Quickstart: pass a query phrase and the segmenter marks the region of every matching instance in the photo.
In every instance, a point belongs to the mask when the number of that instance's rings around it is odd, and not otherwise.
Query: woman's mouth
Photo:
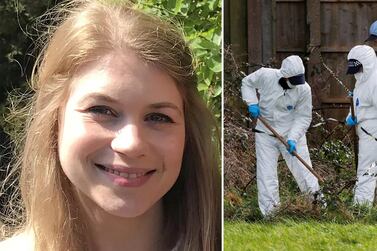
[[[101,170],[109,174],[110,178],[117,184],[121,186],[127,186],[134,187],[139,186],[145,183],[154,172],[155,174],[156,170],[155,169],[151,170],[147,170],[136,168],[119,168],[115,169],[99,164],[96,163],[95,166]]]

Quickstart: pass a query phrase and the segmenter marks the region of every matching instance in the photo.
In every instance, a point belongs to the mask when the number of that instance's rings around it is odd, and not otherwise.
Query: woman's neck
[[[142,215],[131,218],[125,218],[112,215],[103,210],[87,197],[83,195],[79,199],[85,203],[80,203],[86,231],[89,231],[85,235],[87,239],[88,250],[93,251],[125,251],[129,250],[136,251],[141,251],[158,250],[162,240],[163,210],[161,201],[157,203],[150,209]],[[86,205],[85,207],[81,206]]]

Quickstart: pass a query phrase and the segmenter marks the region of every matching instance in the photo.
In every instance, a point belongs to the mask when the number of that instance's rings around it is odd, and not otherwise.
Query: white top
[[[259,103],[261,114],[276,131],[284,137],[297,141],[303,136],[304,136],[311,122],[312,116],[312,103],[311,90],[310,86],[306,83],[302,85],[298,85],[296,88],[284,90],[279,83],[279,79],[283,77],[280,69],[262,68],[247,76],[242,81],[241,91],[243,100],[249,105]],[[269,133],[269,131],[258,119],[257,128],[258,129]],[[257,88],[260,95],[260,99],[257,98],[256,90]]]
[[[22,232],[24,233],[19,234],[0,242],[0,250],[3,251],[33,251],[34,249],[34,242],[33,238],[31,234],[26,232]]]
[[[353,98],[354,106],[358,124],[357,127],[357,132],[360,137],[370,137],[363,132],[362,132],[360,127],[362,127],[370,133],[375,137],[377,137],[377,67],[377,60],[376,55],[374,49],[368,46],[364,45],[359,45],[352,48],[348,55],[347,59],[355,59],[359,61],[363,66],[363,72],[355,74],[356,81],[355,88],[353,94]]]

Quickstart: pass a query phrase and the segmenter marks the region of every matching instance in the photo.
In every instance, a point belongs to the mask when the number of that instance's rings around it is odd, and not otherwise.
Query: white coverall
[[[283,77],[286,78],[298,75],[303,74],[305,70],[301,59],[297,56],[291,56],[283,60],[281,69],[262,68],[254,72],[243,79],[241,90],[243,100],[249,105],[259,103],[261,114],[274,129],[287,140],[293,140],[297,142],[296,149],[297,153],[311,166],[311,163],[305,134],[311,122],[312,116],[312,105],[311,88],[307,83],[299,85],[294,88],[284,90],[279,83],[279,79]],[[271,214],[280,202],[277,169],[277,165],[279,154],[281,153],[288,167],[298,184],[301,191],[307,193],[314,193],[320,190],[317,178],[295,157],[290,154],[282,143],[277,138],[270,136],[271,132],[258,120],[256,129],[267,133],[256,133],[255,137],[257,166],[257,177],[258,201],[261,212],[265,216]],[[260,95],[260,99],[257,98],[256,90],[257,88]]]
[[[370,136],[369,136],[360,128],[363,128],[377,139],[377,60],[375,52],[372,48],[366,45],[359,45],[352,48],[347,57],[347,59],[357,59],[362,65],[362,72],[355,74],[356,81],[355,88],[353,92],[353,99],[355,110],[355,115],[357,119],[357,123],[356,127],[359,140],[358,167],[357,168],[357,181],[355,187],[355,191],[354,202],[357,204],[367,204],[371,205],[373,202],[375,193],[377,169],[376,165],[377,157],[377,141]]]

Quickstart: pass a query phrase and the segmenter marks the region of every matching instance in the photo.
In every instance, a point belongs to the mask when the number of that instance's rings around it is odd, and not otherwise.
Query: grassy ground
[[[226,221],[224,225],[224,251],[245,251],[249,250],[268,251],[294,251],[311,250],[315,251],[328,250],[334,251],[339,250],[344,251],[377,250],[377,225],[373,224],[354,223],[346,224],[342,224],[325,222],[284,220],[276,223],[257,222],[251,223]]]

